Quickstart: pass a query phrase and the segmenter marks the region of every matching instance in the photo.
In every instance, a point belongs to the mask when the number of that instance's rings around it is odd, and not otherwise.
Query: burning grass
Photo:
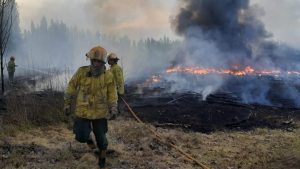
[[[247,75],[270,76],[285,76],[287,75],[292,76],[296,76],[300,75],[300,72],[291,70],[292,71],[284,71],[276,69],[255,69],[254,67],[250,66],[243,66],[245,67],[238,66],[234,66],[233,65],[231,69],[227,69],[207,68],[201,67],[193,66],[195,67],[189,66],[186,67],[182,66],[177,66],[175,67],[171,67],[166,70],[166,73],[188,73],[198,75],[216,74],[225,75],[243,76]]]

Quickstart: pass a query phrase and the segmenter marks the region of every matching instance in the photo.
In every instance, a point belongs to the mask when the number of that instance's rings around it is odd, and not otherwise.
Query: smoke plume
[[[221,1],[217,0],[185,0],[184,4],[179,13],[173,21],[173,26],[178,34],[185,37],[189,43],[196,40],[203,41],[216,47],[215,51],[221,51],[223,55],[222,63],[228,65],[238,64],[247,65],[251,64],[257,66],[280,66],[277,61],[282,61],[278,53],[284,47],[279,47],[275,42],[271,42],[270,39],[273,36],[266,30],[264,25],[258,18],[265,14],[264,13],[263,9],[256,5],[250,6],[250,0],[244,0],[242,1],[226,0]],[[293,53],[293,51],[291,50],[285,53]],[[203,48],[207,46],[204,44]]]
[[[184,44],[173,63],[180,65],[209,67],[226,68],[231,68],[237,66],[242,68],[247,66],[251,66],[257,69],[299,70],[299,58],[300,54],[299,50],[295,49],[283,44],[280,44],[272,40],[272,34],[267,31],[260,19],[264,14],[264,9],[256,5],[251,5],[249,0],[244,0],[240,1],[236,0],[181,0],[182,5],[176,17],[172,21],[172,25],[176,33],[184,38]],[[238,82],[239,86],[232,87],[228,87],[231,83],[232,79],[221,76],[215,76],[209,87],[213,88],[212,93],[221,88],[229,88],[235,90],[243,100],[244,102],[270,104],[267,98],[271,90],[271,88],[268,80],[264,81],[258,78],[242,80]],[[284,97],[293,99],[296,103],[300,97],[298,90],[290,89],[287,91],[282,91]],[[208,84],[207,78],[202,80],[192,79],[198,83],[190,89],[194,90],[196,88],[200,93],[208,86],[202,84]],[[291,90],[297,92],[290,97]],[[211,87],[212,83],[214,87]]]

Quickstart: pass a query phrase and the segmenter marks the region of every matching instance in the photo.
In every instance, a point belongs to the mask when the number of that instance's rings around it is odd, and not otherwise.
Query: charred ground
[[[126,99],[138,115],[145,121],[149,127],[153,128],[162,135],[166,141],[170,141],[212,168],[278,168],[287,167],[296,169],[299,165],[299,112],[298,108],[254,105],[241,103],[229,93],[221,93],[210,95],[204,102],[200,94],[191,92],[183,93],[163,93],[161,88],[144,88],[142,94],[134,93],[135,87],[127,87],[127,92],[132,94],[126,95]],[[6,104],[1,104],[1,131],[0,138],[1,168],[94,168],[97,161],[96,157],[88,150],[86,146],[75,142],[73,133],[66,125],[68,120],[62,113],[62,106],[63,93],[50,90],[32,92],[30,86],[17,82],[1,101]],[[167,168],[195,168],[195,166],[168,147],[158,142],[145,125],[133,121],[129,113],[125,110],[116,121],[110,121],[109,132],[110,146],[116,150],[115,154],[108,155],[108,166],[115,168]]]

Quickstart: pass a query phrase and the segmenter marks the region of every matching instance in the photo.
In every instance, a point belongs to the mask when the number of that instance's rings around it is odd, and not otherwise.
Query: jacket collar
[[[87,77],[96,77],[100,76],[100,75],[105,73],[106,71],[106,66],[104,66],[99,70],[93,70],[91,65],[90,67],[89,65],[89,71],[87,73]]]

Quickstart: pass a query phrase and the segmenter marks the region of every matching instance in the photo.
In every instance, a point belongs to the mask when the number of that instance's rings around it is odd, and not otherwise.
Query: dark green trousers
[[[14,72],[8,72],[9,77],[9,81],[12,82],[14,78]]]
[[[93,132],[95,136],[98,148],[101,150],[106,150],[108,145],[108,141],[106,135],[108,128],[107,119],[102,119],[92,120],[80,118],[77,118],[75,121],[73,128],[73,131],[75,135],[75,139],[81,143],[89,143],[90,141],[90,133]]]

